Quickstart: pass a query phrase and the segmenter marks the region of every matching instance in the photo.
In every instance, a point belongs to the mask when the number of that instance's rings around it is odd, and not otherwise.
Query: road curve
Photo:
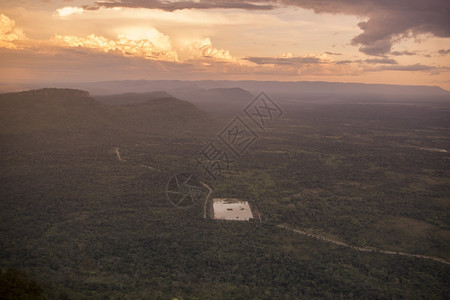
[[[206,187],[209,191],[209,192],[205,199],[204,205],[204,209],[203,216],[205,220],[207,217],[207,203],[210,197],[213,192],[213,189],[206,184],[207,183],[201,182],[200,182],[202,185]]]
[[[119,148],[120,147],[115,147],[114,150],[117,157],[119,161],[126,161],[122,159],[120,155]]]
[[[367,248],[352,246],[346,243],[335,240],[314,234],[308,232],[295,229],[283,224],[275,226],[286,229],[299,234],[311,237],[315,239],[334,244],[354,249],[359,251],[366,252],[374,252],[386,254],[391,255],[399,255],[413,257],[426,259],[431,260],[449,265],[450,265],[450,262],[447,261],[441,258],[430,256],[416,254],[412,254],[401,252],[392,251],[384,250],[373,248]]]
[[[120,155],[119,149],[121,148],[118,147],[114,147],[114,151],[119,161],[127,162],[125,161],[127,160],[122,159]],[[159,172],[160,172],[162,171],[158,169],[147,165],[141,164],[139,164],[139,166],[153,170]]]

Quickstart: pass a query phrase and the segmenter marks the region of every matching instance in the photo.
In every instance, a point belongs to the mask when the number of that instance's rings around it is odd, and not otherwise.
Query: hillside
[[[112,95],[100,95],[94,96],[95,99],[103,103],[111,105],[120,105],[142,103],[153,99],[170,98],[173,96],[180,99],[186,100],[194,104],[200,108],[210,113],[221,114],[238,114],[242,108],[254,98],[253,94],[239,87],[221,88],[203,89],[194,84],[189,84],[183,86],[174,88],[168,87],[168,92],[161,91],[157,91],[141,93],[127,93]]]
[[[16,134],[51,130],[52,131],[67,132],[75,130],[88,129],[92,130],[109,127],[113,124],[118,112],[113,110],[94,100],[90,97],[88,92],[78,90],[66,89],[41,89],[16,93],[0,94],[0,103],[1,133]]]
[[[0,134],[11,139],[12,136],[28,135],[33,139],[57,140],[75,138],[79,139],[88,138],[99,141],[107,141],[129,139],[136,134],[166,135],[170,136],[177,135],[198,130],[214,123],[210,117],[191,103],[161,94],[162,98],[155,97],[151,98],[140,96],[141,103],[119,106],[111,106],[91,98],[88,92],[70,89],[41,89],[16,93],[0,94]],[[132,100],[132,96],[120,95],[114,99],[122,99],[125,103],[127,98]]]
[[[169,98],[172,96],[167,93],[163,91],[154,91],[156,92],[140,93],[125,93],[113,95],[101,96],[94,96],[95,99],[103,103],[111,105],[123,105],[128,104],[141,103],[146,102],[150,100],[165,98]]]

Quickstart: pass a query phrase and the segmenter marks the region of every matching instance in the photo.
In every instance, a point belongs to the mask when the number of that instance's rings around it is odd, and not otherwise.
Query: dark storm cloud
[[[283,3],[313,10],[317,13],[325,13],[354,15],[368,18],[367,21],[360,22],[358,25],[363,32],[352,40],[353,45],[360,45],[360,51],[368,55],[383,56],[389,53],[394,43],[405,37],[425,33],[430,33],[438,37],[450,37],[450,0],[362,0],[358,1],[352,0],[282,0]]]
[[[285,58],[263,57],[246,57],[248,58],[244,58],[244,59],[260,65],[268,64],[281,65],[289,65],[310,64],[314,64],[327,63],[319,58],[313,57],[291,57]]]
[[[186,9],[235,9],[258,10],[270,10],[275,7],[272,3],[272,1],[242,1],[236,0],[226,1],[216,0],[208,1],[204,0],[196,1],[174,1],[152,0],[122,0],[118,1],[109,0],[96,2],[97,7],[119,7],[140,8],[159,9],[167,11],[172,11]],[[95,6],[87,6],[86,9],[95,9]]]

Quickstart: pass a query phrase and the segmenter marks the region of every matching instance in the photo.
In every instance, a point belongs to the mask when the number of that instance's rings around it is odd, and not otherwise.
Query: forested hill
[[[0,94],[0,134],[5,138],[10,138],[27,135],[32,139],[41,138],[55,140],[73,138],[79,139],[90,138],[99,141],[107,141],[129,139],[136,135],[147,135],[176,136],[201,129],[213,127],[214,121],[204,112],[191,103],[171,97],[166,94],[161,96],[162,98],[149,97],[147,101],[128,105],[110,106],[94,99],[85,91],[70,89],[45,88],[45,89],[34,90],[15,93]]]
[[[91,98],[88,92],[70,89],[41,89],[16,93],[0,94],[1,133],[15,134],[45,131],[69,132],[84,129],[97,129],[106,127],[112,124],[114,117],[114,112]]]
[[[106,104],[113,105],[124,105],[129,104],[144,103],[150,100],[165,98],[171,98],[172,96],[167,93],[163,91],[153,91],[155,92],[141,93],[127,93],[117,94],[105,96],[95,96],[94,98],[99,101]]]

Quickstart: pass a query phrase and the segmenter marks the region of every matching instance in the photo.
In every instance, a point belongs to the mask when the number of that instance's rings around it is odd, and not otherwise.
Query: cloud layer
[[[429,18],[419,18],[420,10],[413,0],[411,8],[404,9],[405,1],[395,2],[364,0],[362,4],[348,0],[332,2],[328,0],[302,1],[279,0],[235,1],[114,1],[106,0],[90,7],[76,7],[83,0],[73,0],[67,8],[54,3],[46,10],[13,9],[4,11],[8,16],[0,14],[0,65],[3,71],[0,80],[13,82],[13,78],[60,80],[137,79],[141,78],[194,79],[323,80],[411,84],[450,85],[448,64],[449,40],[419,36],[420,32],[440,32],[433,27],[427,27]],[[411,15],[413,11],[417,12],[414,31],[409,23],[396,26],[402,17]],[[438,14],[435,7],[429,7],[427,14]],[[424,43],[415,43],[410,37],[421,38]],[[358,47],[349,45],[351,39]],[[361,30],[357,29],[358,18]],[[292,9],[299,6],[306,9]]]
[[[62,48],[72,48],[85,49],[96,52],[105,53],[112,53],[128,57],[137,57],[152,60],[175,62],[180,62],[179,58],[179,54],[184,57],[183,61],[192,60],[196,60],[230,62],[238,63],[238,59],[234,58],[231,54],[229,50],[215,48],[209,38],[194,38],[186,40],[180,48],[175,49],[171,42],[171,38],[154,28],[148,27],[142,30],[134,29],[128,30],[118,35],[116,39],[110,39],[100,35],[92,34],[85,36],[67,35],[55,34],[47,40],[33,40],[26,37],[21,30],[17,29],[14,20],[0,13],[0,48],[37,50],[42,51],[43,49],[55,51]]]
[[[109,7],[107,8],[116,7],[141,8],[159,9],[167,11],[172,11],[186,9],[235,9],[258,10],[269,10],[274,9],[275,6],[271,3],[273,1],[251,1],[229,0],[225,1],[221,0],[207,0],[189,1],[190,0],[177,1],[144,0],[122,0],[118,1],[112,0],[107,0],[103,1],[97,1],[95,6],[84,6],[84,9],[97,9],[100,7]]]
[[[191,1],[187,0],[177,1],[147,0],[107,0],[98,2],[93,6],[86,6],[85,9],[97,9],[101,7],[126,7],[159,9],[167,11],[172,11],[186,9],[218,9],[270,10],[285,5],[310,9],[319,14],[327,13],[332,14],[344,14],[358,16],[367,20],[359,22],[358,26],[363,32],[351,40],[352,44],[360,46],[360,51],[368,55],[379,56],[384,56],[390,53],[393,45],[401,40],[423,34],[431,34],[437,37],[450,37],[450,0],[363,0],[359,1],[351,0],[258,0],[249,1],[229,0],[215,0],[209,1],[203,0]]]
[[[177,55],[175,51],[169,51],[156,47],[154,43],[147,39],[137,40],[131,40],[124,36],[119,36],[117,40],[110,40],[104,37],[93,34],[86,37],[82,37],[62,35],[55,34],[50,41],[55,45],[63,47],[78,47],[92,49],[104,52],[116,51],[124,55],[134,56],[165,61],[177,61]]]

